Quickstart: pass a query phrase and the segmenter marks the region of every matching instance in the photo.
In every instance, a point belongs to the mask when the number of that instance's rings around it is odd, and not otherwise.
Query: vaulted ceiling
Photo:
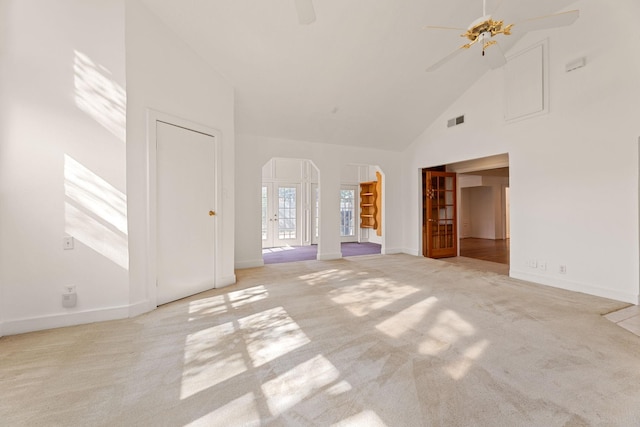
[[[427,74],[426,68],[464,43],[456,31],[425,30],[424,25],[441,25],[465,28],[483,13],[483,0],[313,0],[317,20],[309,25],[299,25],[293,0],[142,0],[170,28],[234,86],[236,97],[236,132],[295,140],[400,150],[407,146],[488,69],[478,51],[466,52],[436,71]],[[570,0],[487,0],[487,12],[509,23],[557,12],[574,2]],[[501,41],[505,50],[512,46],[519,36],[515,34]]]

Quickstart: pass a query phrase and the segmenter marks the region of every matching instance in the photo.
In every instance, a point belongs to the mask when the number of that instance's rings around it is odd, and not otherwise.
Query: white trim
[[[317,260],[322,261],[334,260],[338,259],[342,259],[342,255],[341,251],[336,253],[324,253],[322,254],[318,253],[317,256]]]
[[[234,274],[235,275],[221,277],[216,281],[216,285],[215,289],[217,289],[225,287],[232,285],[236,283],[236,275]]]
[[[5,321],[3,327],[3,333],[7,335],[12,335],[43,330],[106,321],[122,319],[129,317],[130,306],[120,306],[115,307],[69,313],[60,313],[51,315],[17,319],[13,320]]]
[[[157,139],[156,123],[159,121],[208,135],[214,137],[215,167],[215,197],[213,210],[219,211],[222,204],[223,185],[222,180],[222,157],[221,153],[222,139],[222,131],[175,116],[148,108],[147,113],[147,212],[147,239],[146,243],[147,257],[147,275],[146,296],[151,306],[157,307],[157,288],[156,222],[156,198],[157,184],[156,179],[157,165],[156,161],[157,151],[156,143]],[[220,277],[221,267],[221,256],[217,255],[223,253],[221,245],[222,218],[217,215],[214,226],[214,287],[226,282],[226,278]]]
[[[550,110],[550,86],[549,81],[550,77],[549,66],[549,39],[546,38],[526,48],[507,56],[507,63],[505,67],[504,77],[505,81],[504,84],[504,119],[506,123],[513,123],[535,117],[543,115],[549,114]],[[542,49],[541,55],[542,67],[542,108],[538,111],[530,112],[517,116],[510,117],[507,110],[507,99],[509,95],[506,86],[507,86],[508,62],[522,55],[524,55],[534,50],[539,47]]]
[[[381,249],[381,254],[384,255],[391,255],[405,253],[403,248],[385,248],[383,253]]]
[[[408,248],[402,248],[400,253],[402,253],[413,256],[421,256],[419,250]]]
[[[638,304],[639,295],[624,293],[602,288],[594,285],[575,282],[564,279],[560,279],[556,277],[547,277],[511,269],[510,272],[510,277],[534,283],[562,289],[570,291],[583,293],[596,296],[615,300],[634,304]]]
[[[144,300],[133,304],[129,305],[129,313],[128,317],[135,317],[153,310],[157,307],[149,300]]]
[[[235,265],[235,269],[245,269],[250,268],[261,267],[265,266],[263,258],[259,258],[261,259],[242,261],[236,261]]]

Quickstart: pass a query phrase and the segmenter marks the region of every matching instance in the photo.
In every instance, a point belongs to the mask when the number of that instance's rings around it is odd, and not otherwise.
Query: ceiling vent
[[[447,125],[447,127],[451,127],[459,125],[464,123],[464,115],[462,115],[448,120]]]

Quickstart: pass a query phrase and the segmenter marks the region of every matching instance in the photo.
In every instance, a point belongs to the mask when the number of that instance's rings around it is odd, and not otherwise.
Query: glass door
[[[342,186],[340,192],[340,233],[342,242],[357,242],[356,227],[356,220],[357,216],[356,207],[357,186]]]
[[[299,213],[300,209],[299,190],[299,184],[264,183],[262,187],[262,248],[289,246],[301,245]]]

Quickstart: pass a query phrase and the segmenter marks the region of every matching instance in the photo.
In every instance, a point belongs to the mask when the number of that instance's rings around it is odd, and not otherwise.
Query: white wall
[[[219,210],[221,259],[216,277],[217,286],[234,282],[234,89],[136,0],[60,0],[52,3],[34,0],[6,0],[0,3],[0,124],[0,335],[135,315],[153,308],[147,265],[147,149],[146,145],[147,107],[221,131],[222,172],[218,190],[223,194]],[[62,308],[60,299],[65,285],[76,285],[78,302],[74,309]],[[62,250],[63,236],[75,237],[75,250]]]
[[[469,193],[469,205],[471,232],[470,237],[486,239],[495,239],[495,231],[496,233],[493,197],[493,187],[481,186],[467,189]]]
[[[383,182],[386,198],[384,202],[383,220],[384,240],[383,247],[387,253],[401,252],[402,245],[402,230],[400,205],[402,192],[401,183],[400,154],[395,152],[322,144],[246,135],[236,135],[236,223],[243,225],[236,228],[236,268],[244,268],[262,265],[260,234],[261,227],[260,214],[260,186],[262,175],[262,166],[273,157],[310,159],[319,168],[320,214],[321,223],[318,249],[319,259],[332,259],[341,257],[339,227],[339,192],[342,170],[346,164],[378,164],[384,172],[387,179]]]
[[[503,177],[460,175],[457,186],[461,189],[460,193],[459,208],[461,237],[467,237],[487,239],[503,239],[505,224],[504,187],[508,186],[508,178]],[[465,236],[465,223],[469,225]]]
[[[639,280],[638,203],[638,140],[640,125],[637,116],[640,99],[640,56],[635,54],[640,39],[636,29],[640,6],[636,0],[622,0],[614,6],[594,0],[583,0],[575,3],[582,16],[570,27],[528,34],[511,51],[516,52],[548,37],[550,66],[550,114],[508,124],[503,119],[503,71],[499,69],[487,73],[455,103],[404,152],[405,188],[405,241],[409,252],[417,252],[420,246],[419,189],[419,168],[509,152],[511,208],[511,276],[536,282],[630,302],[638,303]],[[565,73],[565,63],[586,55],[587,67],[569,73]],[[465,113],[465,125],[446,128],[446,118]],[[533,259],[547,264],[546,271],[527,267],[527,261]],[[566,265],[567,274],[559,274],[559,265]],[[593,28],[607,28],[607,31],[593,31]]]
[[[216,237],[222,250],[217,252],[216,256],[222,257],[216,271],[216,286],[223,286],[234,282],[234,229],[235,225],[234,208],[234,94],[232,86],[218,74],[185,44],[181,41],[138,0],[126,1],[127,69],[128,95],[127,126],[127,163],[129,202],[131,277],[130,299],[133,314],[154,308],[152,286],[153,273],[146,270],[148,227],[146,208],[147,192],[147,165],[146,116],[148,108],[221,131],[222,180],[217,191],[222,192],[222,203],[215,220],[221,222],[221,235]]]
[[[124,2],[120,0],[62,0],[51,2],[32,0],[5,0],[1,2],[0,74],[0,335],[126,316],[128,301],[128,273],[124,122],[125,114]],[[76,285],[78,298],[77,307],[69,309],[61,307],[63,285]],[[75,249],[66,251],[61,248],[64,235],[75,236]]]

